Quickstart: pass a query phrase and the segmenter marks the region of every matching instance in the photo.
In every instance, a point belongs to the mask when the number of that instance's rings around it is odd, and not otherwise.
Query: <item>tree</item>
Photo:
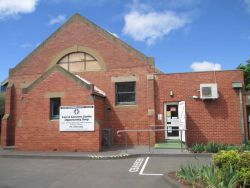
[[[246,64],[241,64],[236,68],[239,69],[243,70],[244,74],[245,86],[246,91],[249,91],[250,89],[250,59],[246,61]]]

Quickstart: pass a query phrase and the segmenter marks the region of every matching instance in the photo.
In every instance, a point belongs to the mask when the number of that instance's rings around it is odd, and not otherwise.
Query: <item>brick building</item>
[[[2,146],[14,145],[17,150],[53,150],[76,151],[100,151],[104,140],[104,131],[111,130],[115,145],[124,143],[124,133],[117,137],[116,130],[155,129],[169,129],[166,131],[150,132],[151,144],[164,141],[168,139],[180,139],[188,144],[212,141],[233,144],[240,144],[248,138],[247,129],[244,93],[243,73],[239,70],[231,71],[202,72],[192,73],[163,74],[155,68],[153,58],[146,56],[76,13],[61,27],[14,68],[10,70],[6,92],[5,114],[2,120],[1,142]],[[148,132],[128,133],[128,144],[147,144]],[[88,115],[79,116],[86,108],[91,108]],[[72,108],[75,115],[61,115]],[[201,99],[206,96],[214,99]]]

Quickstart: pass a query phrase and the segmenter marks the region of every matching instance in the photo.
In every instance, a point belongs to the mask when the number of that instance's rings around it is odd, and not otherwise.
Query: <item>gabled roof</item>
[[[120,45],[124,48],[130,52],[131,52],[141,59],[146,63],[150,65],[154,65],[154,60],[152,57],[148,57],[139,51],[129,45],[123,41],[113,35],[109,32],[103,29],[86,18],[82,16],[78,13],[76,13],[66,22],[60,27],[43,42],[36,48],[27,56],[18,64],[12,69],[10,70],[10,74],[11,74],[15,71],[24,63],[35,54],[50,40],[55,36],[66,26],[75,20],[79,20],[85,23],[96,30],[105,37]]]
[[[29,92],[37,86],[43,81],[47,79],[50,75],[56,71],[58,71],[62,73],[64,75],[77,83],[85,88],[85,89],[90,90],[91,90],[91,94],[96,95],[103,96],[101,97],[106,97],[106,95],[103,91],[96,87],[91,83],[84,79],[79,76],[77,76],[71,73],[60,66],[59,65],[55,65],[52,67],[42,75],[29,85],[21,90],[25,94]],[[96,88],[98,89],[95,89]]]

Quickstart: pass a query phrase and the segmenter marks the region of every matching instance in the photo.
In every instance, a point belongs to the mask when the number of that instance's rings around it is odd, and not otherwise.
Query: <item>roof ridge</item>
[[[85,17],[84,17],[78,13],[76,13],[72,16],[62,25],[55,31],[46,39],[22,60],[13,68],[9,70],[9,75],[11,75],[23,64],[31,57],[37,53],[47,42],[59,33],[62,29],[73,21],[73,20],[78,19],[82,21],[88,25],[96,29],[97,30],[101,31],[102,34],[103,32],[104,37],[108,37],[119,44],[130,52],[132,51],[146,63],[152,65],[154,65],[154,61],[152,57],[149,57],[144,54],[131,46],[125,42],[118,38],[114,36],[109,32],[97,25]]]

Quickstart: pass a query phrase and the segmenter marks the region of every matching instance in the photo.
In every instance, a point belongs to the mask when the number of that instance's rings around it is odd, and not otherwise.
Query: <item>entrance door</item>
[[[165,125],[165,129],[169,129],[166,131],[165,132],[165,139],[179,139],[180,134],[179,133],[178,128],[179,130],[179,118],[178,103],[166,103],[164,106]]]
[[[185,105],[185,101],[180,101],[182,102],[169,103],[165,103],[164,108],[164,115],[165,125],[165,129],[169,129],[166,131],[165,132],[165,139],[180,139],[184,142],[186,142],[185,129],[186,131],[186,120]]]

